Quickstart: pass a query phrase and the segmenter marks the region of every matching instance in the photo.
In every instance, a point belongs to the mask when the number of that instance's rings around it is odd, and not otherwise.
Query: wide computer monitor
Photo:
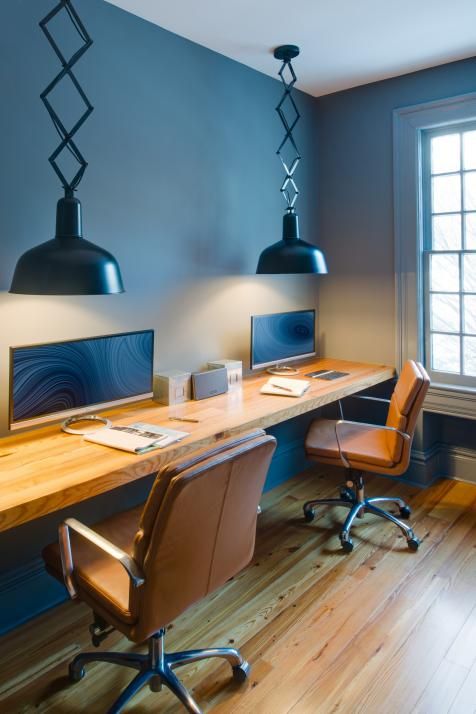
[[[311,357],[316,354],[315,333],[315,310],[311,309],[263,315],[251,316],[251,369],[258,369],[268,367],[270,372],[277,374],[288,374],[297,373],[296,369],[285,365],[285,363],[301,358]]]
[[[103,408],[152,397],[154,340],[154,330],[133,332],[28,346],[10,348],[10,429],[34,425],[80,414],[93,408]]]

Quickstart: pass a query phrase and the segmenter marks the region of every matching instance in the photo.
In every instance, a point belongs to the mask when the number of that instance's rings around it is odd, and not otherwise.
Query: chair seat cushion
[[[122,565],[105,553],[74,532],[70,530],[71,544],[74,566],[73,578],[79,592],[93,608],[95,602],[104,609],[126,624],[133,624],[137,619],[129,607],[129,577]],[[143,506],[119,513],[93,526],[92,529],[132,556],[134,537],[138,529]],[[47,546],[42,553],[48,572],[63,583],[60,552],[58,542]]]
[[[339,429],[339,437],[342,450],[353,467],[372,470],[372,466],[390,468],[394,465],[389,449],[385,431],[367,427],[363,424],[356,425],[352,424],[340,424]],[[338,465],[343,465],[340,456],[335,431],[335,420],[317,419],[311,423],[305,441],[306,454],[311,458],[319,460],[320,456],[326,460],[335,460]]]

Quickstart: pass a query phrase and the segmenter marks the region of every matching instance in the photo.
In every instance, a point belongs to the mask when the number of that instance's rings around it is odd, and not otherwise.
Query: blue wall
[[[74,4],[95,42],[74,69],[96,109],[77,135],[78,144],[90,164],[77,194],[83,203],[85,236],[113,252],[121,264],[127,293],[119,296],[56,297],[9,295],[7,291],[16,260],[26,249],[53,236],[56,201],[62,192],[47,160],[58,138],[38,95],[59,70],[58,61],[37,25],[54,4],[51,0],[0,2],[0,26],[4,29],[0,46],[0,280],[0,436],[7,433],[9,346],[153,327],[156,331],[156,368],[200,369],[207,360],[225,357],[248,360],[250,315],[317,306],[316,279],[312,276],[255,276],[255,269],[260,250],[280,237],[284,203],[279,191],[283,171],[275,153],[283,131],[274,109],[282,93],[281,83],[146,22],[101,0],[75,0]],[[56,537],[57,524],[66,514],[91,523],[144,500],[150,480],[138,483],[0,535],[0,629],[8,629],[64,597],[64,591],[44,572],[39,558],[42,547]],[[315,101],[299,92],[296,98],[302,115],[296,135],[304,158],[298,172],[301,189],[299,212],[303,235],[312,242],[317,222],[315,192],[317,177],[316,162]],[[300,420],[276,428],[280,445],[272,466],[268,488],[304,467],[302,437],[304,426]],[[69,127],[78,115],[75,94],[60,89],[52,100]],[[75,48],[77,39],[60,19],[50,26],[64,47]]]
[[[0,2],[0,23],[5,30],[0,47],[0,156],[0,311],[3,319],[0,334],[0,435],[7,433],[8,346],[151,328],[156,329],[156,367],[198,370],[208,360],[226,357],[249,361],[249,315],[316,306],[317,284],[315,276],[256,276],[255,271],[260,250],[280,238],[284,202],[279,190],[284,174],[275,152],[284,132],[274,109],[282,93],[281,82],[168,32],[101,0],[75,0],[75,5],[95,43],[74,67],[95,109],[75,138],[89,165],[77,194],[83,205],[85,236],[114,253],[122,268],[126,292],[116,296],[55,297],[11,295],[7,292],[16,260],[27,249],[53,236],[56,202],[62,191],[47,159],[59,139],[38,95],[59,70],[59,62],[37,25],[40,18],[54,5],[51,0]],[[298,203],[303,235],[312,242],[317,223],[315,105],[312,98],[299,92],[296,98],[302,115],[296,134],[304,159],[297,172],[302,192]],[[70,127],[82,110],[74,93],[61,87],[55,90],[52,101]],[[50,28],[70,49],[78,44],[64,24]]]
[[[128,291],[124,296],[52,299],[0,294],[0,434],[6,433],[8,350],[9,345],[152,327],[158,332],[156,366],[198,369],[208,358],[247,357],[250,313],[316,306],[316,278],[253,275],[259,252],[280,235],[283,205],[279,192],[281,170],[274,153],[282,135],[273,110],[282,91],[278,82],[97,0],[76,0],[75,4],[96,43],[77,66],[77,72],[96,108],[77,139],[90,164],[78,196],[83,201],[86,236],[112,251],[120,261]],[[321,351],[329,355],[394,363],[392,112],[393,108],[475,90],[476,60],[467,60],[314,100],[302,94],[297,97],[303,118],[296,135],[304,157],[299,177],[303,190],[298,203],[303,236],[312,241],[319,235],[331,272],[319,282]],[[0,4],[0,23],[4,30],[0,52],[0,92],[3,102],[0,117],[0,290],[6,291],[16,259],[25,249],[52,236],[59,186],[46,160],[57,139],[38,95],[59,67],[36,24],[52,5],[51,0],[18,0]],[[56,513],[0,536],[0,610],[4,615],[5,630],[63,598],[63,591],[45,576],[38,558],[42,546],[54,537],[57,523],[66,513]],[[305,465],[302,449],[305,418],[275,427],[280,445],[271,469],[268,487],[280,482]],[[142,482],[67,510],[90,523],[143,500],[151,481]],[[460,429],[432,418],[432,432],[469,443],[472,435],[464,421]],[[60,93],[55,100],[67,116],[74,117],[72,96]]]
[[[337,93],[317,99],[318,112],[319,228],[321,244],[329,264],[329,275],[319,283],[322,339],[326,354],[392,364],[395,359],[395,314],[393,196],[393,157],[392,114],[394,109],[475,91],[476,85],[476,59],[468,59]]]
[[[476,57],[322,97],[317,100],[318,111],[319,223],[320,241],[329,265],[329,275],[319,283],[321,344],[326,355],[395,364],[395,313],[392,112],[399,108],[472,92],[476,89]],[[476,426],[474,421],[431,414],[427,414],[421,424],[416,442],[422,460],[430,459],[436,443],[442,446],[443,452],[448,446],[476,450]],[[447,460],[434,460],[433,466],[413,473],[414,478],[428,481],[440,473],[476,480],[476,451],[472,455],[464,451],[461,471],[455,471],[457,461],[449,465]]]

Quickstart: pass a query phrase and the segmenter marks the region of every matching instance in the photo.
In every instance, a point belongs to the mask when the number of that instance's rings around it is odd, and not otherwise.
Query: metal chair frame
[[[106,662],[135,669],[138,673],[109,709],[107,714],[118,714],[132,697],[147,683],[153,692],[160,691],[163,685],[170,689],[191,714],[201,714],[201,709],[172,670],[178,667],[209,658],[224,658],[231,664],[234,681],[241,683],[245,681],[250,671],[250,665],[243,658],[239,651],[233,648],[214,648],[191,650],[167,654],[164,647],[165,629],[161,629],[148,640],[148,654],[105,652],[80,653],[69,665],[69,674],[71,682],[79,682],[85,675],[85,666],[92,662]],[[74,599],[78,596],[72,577],[74,566],[70,538],[71,529],[95,547],[105,552],[120,563],[126,571],[134,588],[140,588],[145,582],[145,577],[136,561],[128,554],[89,527],[70,517],[59,526],[59,542],[63,575],[70,596]],[[95,621],[90,628],[93,644],[98,646],[113,629],[102,618],[95,615]]]
[[[400,497],[376,497],[366,498],[363,477],[364,472],[352,468],[342,448],[339,436],[339,429],[343,424],[352,425],[356,424],[370,428],[395,432],[407,441],[411,441],[412,436],[394,427],[357,422],[344,419],[343,408],[340,399],[338,405],[341,419],[337,420],[335,426],[335,433],[340,459],[345,467],[349,472],[349,478],[345,485],[340,492],[340,498],[332,499],[319,499],[307,501],[303,507],[304,516],[307,522],[313,521],[315,516],[315,508],[322,505],[343,507],[348,508],[349,512],[339,536],[344,552],[351,552],[354,548],[350,532],[356,518],[363,518],[366,512],[370,513],[391,522],[401,530],[406,540],[410,550],[416,551],[421,543],[412,528],[400,519],[409,518],[411,511],[409,507]],[[396,504],[399,508],[400,518],[376,505],[384,502]],[[361,399],[390,404],[390,400],[366,395],[351,395],[351,398]]]

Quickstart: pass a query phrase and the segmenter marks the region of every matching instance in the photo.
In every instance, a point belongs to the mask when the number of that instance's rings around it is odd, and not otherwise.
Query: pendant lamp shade
[[[327,267],[323,253],[315,246],[299,238],[298,216],[291,208],[283,217],[283,239],[266,248],[260,255],[257,270],[258,274],[314,273],[321,274],[327,273]]]
[[[76,12],[70,0],[60,0],[40,22],[40,26],[48,41],[61,63],[61,70],[41,94],[41,98],[61,139],[60,143],[48,159],[62,185],[66,195],[57,202],[56,225],[56,234],[54,238],[27,251],[18,259],[10,289],[11,293],[46,295],[91,295],[120,293],[124,291],[120,270],[117,261],[110,253],[82,237],[81,203],[73,196],[86,170],[87,164],[73,137],[94,109],[71,69],[92,44],[92,40]],[[50,101],[50,94],[65,79],[73,85],[84,105],[85,109],[72,128],[68,130]],[[55,16],[62,12],[66,13],[82,41],[80,48],[68,59],[63,54],[60,47],[51,34],[48,25]],[[65,176],[58,161],[63,151],[68,151],[78,165],[75,175],[69,181]]]
[[[116,260],[110,253],[82,237],[81,203],[75,197],[64,197],[57,202],[56,237],[29,250],[20,257],[15,269],[10,292],[21,294],[52,295],[111,294],[124,292],[120,270]]]
[[[299,192],[294,176],[301,157],[292,133],[299,119],[300,115],[292,95],[292,88],[297,80],[291,62],[299,53],[299,48],[294,45],[285,45],[276,48],[273,55],[283,63],[279,72],[284,88],[284,93],[276,109],[279,115],[285,130],[285,135],[277,151],[286,175],[280,190],[285,199],[287,206],[283,219],[283,228],[282,239],[263,250],[259,258],[256,273],[261,274],[324,274],[328,273],[324,254],[316,247],[300,238],[298,217],[294,207]],[[292,159],[284,158],[283,152],[286,148],[287,154],[291,153]],[[291,79],[286,82],[285,71]]]

